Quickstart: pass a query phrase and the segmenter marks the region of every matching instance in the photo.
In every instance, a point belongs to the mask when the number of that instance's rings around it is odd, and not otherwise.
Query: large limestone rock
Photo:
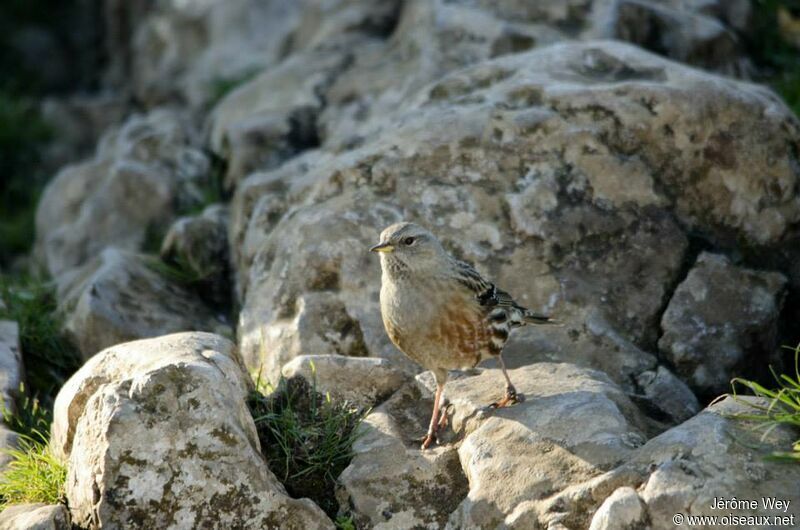
[[[234,344],[218,336],[202,333],[183,333],[123,344],[105,350],[87,362],[66,384],[56,399],[51,443],[57,453],[68,460],[67,498],[74,523],[91,528],[228,528],[233,527],[334,528],[322,511],[309,500],[292,500],[270,471],[260,452],[256,430],[245,401],[253,385],[237,358]]]
[[[762,431],[755,429],[753,424],[736,418],[736,414],[752,414],[756,411],[746,403],[764,406],[766,402],[745,398],[728,398],[709,407],[699,415],[651,440],[639,450],[631,464],[645,473],[646,478],[638,488],[640,497],[647,505],[651,527],[655,530],[675,528],[671,518],[676,513],[687,515],[757,515],[768,516],[797,514],[797,508],[800,504],[800,492],[797,487],[800,480],[799,467],[764,459],[769,451],[786,451],[797,438],[796,432],[785,426],[773,430],[766,439],[761,439]],[[758,509],[711,509],[716,497],[758,500]],[[788,512],[767,509],[761,503],[761,499],[770,497],[790,502]]]
[[[64,326],[86,360],[104,348],[123,342],[181,331],[208,331],[230,335],[230,328],[222,318],[208,309],[197,295],[160,269],[155,259],[109,247],[82,268],[65,275],[68,279],[59,293],[62,311],[67,314]]]
[[[63,505],[47,505],[39,503],[6,506],[0,514],[0,527],[4,530],[68,530],[72,529],[68,509]]]
[[[555,312],[567,325],[557,329],[530,328],[514,334],[507,350],[542,360],[587,359],[627,385],[643,372],[658,368],[651,352],[658,338],[661,313],[683,270],[688,229],[723,247],[735,238],[766,249],[778,248],[800,219],[800,197],[793,193],[799,179],[793,145],[800,139],[799,125],[789,110],[765,89],[698,72],[616,41],[564,44],[481,62],[400,98],[374,129],[362,124],[363,139],[348,150],[323,141],[321,150],[306,153],[273,171],[254,174],[239,185],[232,209],[231,242],[242,304],[239,326],[243,356],[250,367],[268,366],[273,377],[291,357],[306,353],[334,353],[344,345],[362,342],[368,355],[391,358],[398,355],[385,337],[377,306],[380,266],[367,251],[382,227],[402,219],[416,220],[432,229],[455,255],[468,260],[535,311]],[[338,327],[332,344],[319,327],[307,327],[317,306],[325,316],[334,311],[348,326]],[[597,342],[622,346],[591,348]]]
[[[304,355],[295,358],[282,367],[283,378],[289,379],[296,376],[300,376],[315,385],[316,391],[322,394],[329,394],[335,399],[346,401],[362,408],[372,407],[384,401],[410,379],[405,372],[394,367],[388,360],[380,358],[350,357],[335,355]]]
[[[36,226],[36,254],[48,273],[57,280],[62,274],[91,260],[105,248],[112,245],[122,249],[135,250],[142,248],[152,234],[167,226],[176,211],[198,203],[201,199],[201,189],[209,177],[210,162],[207,156],[195,146],[197,138],[191,123],[178,112],[163,109],[129,119],[119,128],[105,133],[92,160],[64,167],[46,188],[37,209]]]
[[[339,479],[343,486],[342,496],[353,506],[357,515],[378,528],[442,528],[446,520],[449,528],[494,528],[505,523],[514,528],[534,528],[520,521],[520,511],[526,511],[526,521],[539,520],[546,525],[548,514],[546,498],[571,486],[597,477],[625,462],[645,440],[646,425],[638,411],[621,390],[602,373],[565,364],[541,363],[509,371],[512,379],[526,398],[525,402],[497,412],[486,407],[504,393],[504,381],[499,369],[451,380],[444,391],[449,403],[450,425],[440,438],[442,445],[424,453],[417,449],[427,426],[432,404],[427,378],[403,388],[388,401],[374,410],[365,420],[363,437],[354,445],[355,458]]]
[[[776,355],[776,336],[778,319],[785,294],[786,278],[780,273],[757,271],[736,266],[723,256],[703,252],[685,280],[678,286],[662,318],[663,335],[659,341],[659,347],[666,360],[674,365],[678,374],[700,393],[707,395],[717,395],[730,389],[730,379],[737,374],[765,375],[768,365],[780,366],[780,357]]]
[[[523,404],[488,414],[485,406],[501,396],[506,384],[499,370],[486,371],[479,376],[455,381],[445,390],[453,408],[452,429],[464,437],[458,450],[461,464],[469,480],[469,494],[449,519],[453,528],[494,528],[504,523],[516,528],[526,527],[519,519],[521,511],[530,511],[529,506],[539,504],[533,511],[538,513],[539,522],[546,526],[551,515],[544,500],[572,485],[590,480],[626,461],[646,439],[646,425],[638,411],[621,390],[602,373],[565,364],[541,363],[509,371],[516,388],[526,396]]]

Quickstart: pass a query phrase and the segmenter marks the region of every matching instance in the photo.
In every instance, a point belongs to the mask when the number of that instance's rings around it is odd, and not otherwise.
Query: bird
[[[380,304],[382,320],[388,337],[397,348],[414,361],[433,373],[436,384],[433,409],[428,431],[421,445],[424,451],[437,439],[437,432],[447,424],[446,413],[440,412],[442,397],[449,370],[472,368],[487,358],[497,358],[506,382],[505,396],[489,406],[496,409],[523,401],[510,379],[501,353],[512,329],[529,324],[557,324],[556,320],[549,316],[535,313],[515,302],[511,295],[485,278],[469,264],[450,255],[430,231],[412,222],[400,222],[385,228],[380,235],[379,242],[370,248],[371,252],[380,253],[381,275]]]

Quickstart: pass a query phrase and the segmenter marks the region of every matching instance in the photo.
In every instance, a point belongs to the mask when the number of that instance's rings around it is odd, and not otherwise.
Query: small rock
[[[360,426],[361,435],[353,446],[354,458],[338,479],[343,488],[337,493],[341,505],[350,505],[360,526],[384,530],[426,528],[435,529],[444,527],[449,515],[460,503],[468,491],[467,481],[460,467],[456,450],[451,446],[437,447],[423,453],[419,449],[432,406],[431,396],[412,383],[405,386],[387,401],[372,411]]]
[[[409,379],[405,373],[393,367],[389,360],[378,358],[348,357],[337,355],[304,355],[295,358],[283,366],[282,375],[288,379],[298,375],[310,382],[315,382],[317,391],[323,394],[329,393],[341,400],[345,400],[361,408],[373,407],[388,398]]]
[[[19,340],[19,331],[17,323],[13,321],[0,320],[0,397],[5,409],[13,411],[16,409],[15,397],[19,390],[22,379],[22,358]],[[0,469],[4,468],[11,458],[5,450],[16,447],[18,435],[0,422]]]
[[[13,410],[14,406],[14,398],[19,390],[20,384],[22,381],[22,356],[19,339],[19,327],[16,322],[7,320],[0,320],[0,397],[3,401],[5,407]]]
[[[621,487],[613,492],[603,503],[592,518],[590,530],[630,530],[644,523],[645,512],[643,504],[636,491],[631,487]]]
[[[163,240],[160,252],[161,258],[166,262],[185,269],[187,273],[196,277],[193,287],[205,300],[218,307],[224,307],[230,303],[229,266],[229,258],[227,234],[228,218],[227,209],[224,205],[217,204],[206,207],[201,215],[180,218],[170,228]]]
[[[777,322],[783,302],[787,280],[782,274],[752,270],[733,265],[727,257],[703,252],[687,277],[677,288],[669,303],[661,321],[663,334],[657,345],[665,358],[675,367],[675,371],[702,397],[712,397],[730,390],[730,379],[737,374],[752,377],[764,375],[768,365],[779,366],[780,359],[775,356]]]
[[[68,530],[72,529],[68,509],[63,505],[47,505],[39,503],[35,504],[9,505],[0,514],[0,528],[4,530]]]
[[[144,256],[112,248],[103,251],[100,256],[72,274],[65,275],[59,296],[62,300],[61,309],[66,312],[65,329],[75,342],[84,358],[87,359],[104,348],[127,341],[181,331],[205,330],[230,335],[230,328],[206,306],[195,293],[148,265]]]
[[[103,351],[87,362],[67,383],[57,396],[51,442],[57,452],[68,459],[67,497],[74,524],[96,528],[124,528],[133,521],[142,528],[248,527],[305,529],[333,529],[333,524],[312,501],[290,499],[261,456],[255,425],[245,402],[253,384],[239,361],[234,344],[224,338],[207,333],[184,333],[122,344]]]
[[[270,383],[275,384],[281,375],[281,368],[293,359],[307,352],[319,352],[320,354],[362,357],[368,354],[359,324],[348,312],[346,307],[338,298],[327,292],[309,293],[290,301],[292,305],[282,319],[265,332],[261,330],[258,323],[252,321],[254,315],[250,313],[240,315],[241,344],[243,357],[250,370],[260,373]],[[248,325],[252,322],[256,329],[251,331]]]
[[[630,42],[678,61],[729,75],[738,75],[746,77],[750,72],[749,63],[745,58],[744,47],[734,31],[719,19],[691,9],[686,3],[669,5],[668,2],[631,0],[620,0],[608,3],[614,6],[611,37]]]

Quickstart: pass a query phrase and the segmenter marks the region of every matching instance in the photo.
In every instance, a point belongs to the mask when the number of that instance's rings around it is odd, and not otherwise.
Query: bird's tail
[[[525,323],[538,325],[562,325],[559,321],[553,318],[548,316],[535,313],[529,310],[526,310],[523,315],[523,319]]]

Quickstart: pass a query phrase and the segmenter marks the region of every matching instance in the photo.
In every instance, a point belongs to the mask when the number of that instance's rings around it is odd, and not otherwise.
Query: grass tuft
[[[8,505],[14,504],[35,503],[57,504],[66,502],[65,493],[65,486],[67,475],[67,468],[61,461],[54,456],[49,446],[43,439],[46,435],[38,432],[37,438],[31,438],[24,436],[20,436],[18,449],[7,450],[6,453],[12,457],[0,479],[0,512]]]
[[[28,394],[25,385],[21,382],[15,402],[15,410],[11,410],[7,405],[0,400],[0,412],[3,422],[12,430],[28,438],[46,442],[52,421],[52,411],[41,404],[38,398]]]
[[[785,374],[778,375],[772,372],[777,384],[777,388],[769,389],[756,382],[740,378],[732,379],[733,398],[737,399],[740,394],[737,385],[741,386],[754,395],[768,400],[768,405],[762,405],[739,399],[738,402],[743,403],[754,410],[752,414],[736,414],[735,418],[756,422],[759,429],[763,429],[762,440],[773,430],[779,426],[784,425],[800,428],[800,345],[792,349],[795,353],[795,372],[792,376]],[[800,463],[800,438],[791,447],[784,451],[773,452],[768,459]]]
[[[258,377],[256,381],[257,390],[252,393],[248,403],[256,425],[264,454],[272,471],[284,485],[291,496],[296,498],[307,497],[313,500],[332,518],[336,518],[339,507],[334,494],[336,480],[352,459],[352,446],[358,437],[357,428],[366,413],[346,402],[332,400],[329,394],[324,396],[316,391],[315,384],[310,384],[300,377],[281,380],[277,387],[268,395],[264,394],[271,389]]]
[[[337,530],[357,530],[353,517],[350,515],[348,516],[340,516],[336,518],[335,523]]]
[[[62,322],[57,310],[57,306],[53,285],[32,278],[10,277],[0,275],[0,295],[7,307],[0,310],[0,319],[15,320],[19,325],[21,346],[28,370],[26,375],[32,395],[37,395],[46,401],[50,401],[69,376],[81,366],[80,355],[75,347],[61,331]]]

